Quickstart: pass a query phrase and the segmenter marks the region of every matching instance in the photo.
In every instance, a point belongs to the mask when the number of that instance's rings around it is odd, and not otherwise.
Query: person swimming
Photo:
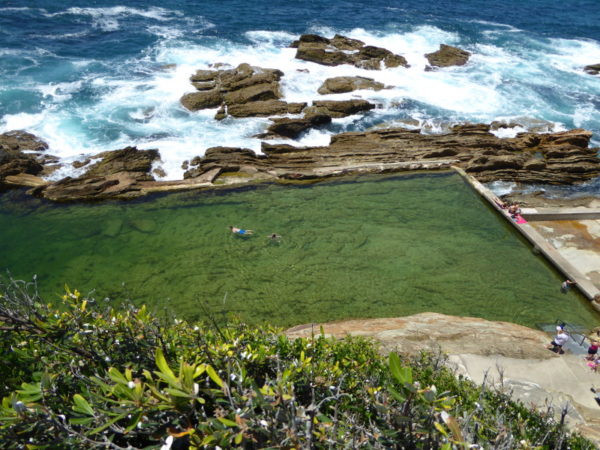
[[[233,234],[236,234],[242,236],[246,235],[250,235],[254,233],[253,230],[242,229],[237,227],[231,226],[229,226],[230,230]]]

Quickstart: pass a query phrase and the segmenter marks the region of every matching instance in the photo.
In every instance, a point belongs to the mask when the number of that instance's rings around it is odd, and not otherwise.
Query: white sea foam
[[[126,62],[110,75],[72,83],[49,83],[35,87],[43,95],[46,108],[42,113],[5,115],[0,122],[0,130],[27,129],[49,142],[51,153],[70,161],[103,151],[133,145],[143,149],[159,148],[162,160],[160,165],[167,174],[166,179],[179,179],[183,176],[182,162],[203,154],[207,148],[219,145],[249,148],[260,153],[260,140],[252,136],[265,131],[269,119],[259,118],[214,120],[215,109],[192,112],[183,109],[179,100],[184,93],[194,91],[188,77],[198,69],[206,69],[216,62],[235,67],[241,63],[283,70],[282,91],[285,101],[310,103],[314,100],[363,98],[377,104],[378,108],[368,114],[334,120],[331,128],[337,131],[360,129],[382,122],[422,128],[424,133],[444,133],[454,123],[468,121],[518,123],[518,127],[497,129],[495,135],[509,137],[526,130],[556,131],[574,126],[589,126],[600,119],[592,97],[600,91],[596,78],[579,74],[569,78],[568,73],[600,59],[600,49],[597,42],[562,40],[500,46],[494,41],[463,45],[458,34],[430,26],[417,26],[407,30],[372,32],[364,29],[340,30],[318,27],[308,31],[331,37],[337,32],[407,57],[410,67],[368,71],[347,65],[329,67],[295,59],[296,49],[285,47],[299,36],[288,33],[259,30],[244,33],[248,43],[236,43],[215,37],[205,38],[193,36],[167,21],[173,18],[181,19],[178,12],[159,8],[144,10],[125,7],[108,8],[71,8],[58,14],[86,15],[94,20],[117,20],[134,15],[155,19],[161,23],[148,26],[147,31],[159,37],[159,41],[140,56]],[[316,92],[325,79],[338,76],[366,76],[390,87],[380,91],[361,90],[345,94],[321,96]],[[424,54],[437,50],[442,43],[457,45],[473,53],[468,65],[425,72],[426,61]],[[331,131],[320,129],[310,131],[294,141],[287,139],[272,141],[303,146],[328,145]],[[82,90],[93,91],[94,105],[72,102]],[[558,95],[573,107],[563,109],[550,97]],[[84,68],[95,61],[81,59],[70,62],[77,68]],[[515,40],[513,30],[500,24],[490,24],[499,33],[508,31]],[[70,174],[70,166],[64,166],[53,178]],[[156,70],[160,65],[174,64],[170,70]],[[199,19],[192,26],[212,26]],[[572,56],[577,50],[587,56]],[[406,124],[411,118],[417,125]]]

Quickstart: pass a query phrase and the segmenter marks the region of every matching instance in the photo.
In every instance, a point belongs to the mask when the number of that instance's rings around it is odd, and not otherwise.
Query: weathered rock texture
[[[185,94],[181,99],[182,105],[189,110],[194,111],[222,106],[222,110],[217,113],[216,118],[223,119],[229,112],[229,108],[233,108],[232,116],[239,117],[264,116],[275,114],[297,113],[305,106],[301,104],[289,104],[279,100],[281,95],[279,82],[284,73],[279,70],[255,67],[245,64],[241,64],[234,69],[218,70],[198,70],[190,79],[197,92]]]
[[[285,332],[290,338],[309,337],[313,334],[319,334],[321,325],[326,335],[339,338],[349,335],[371,337],[379,341],[383,352],[396,351],[409,354],[416,354],[423,350],[428,351],[440,349],[447,354],[457,354],[461,353],[487,356],[494,355],[516,358],[527,358],[546,359],[558,356],[544,348],[548,343],[548,334],[509,322],[497,322],[476,318],[450,316],[437,313],[422,313],[406,317],[352,320],[320,324],[304,324],[289,329]]]
[[[584,67],[584,71],[585,71],[589,74],[595,75],[599,75],[600,73],[600,62],[599,64],[595,64],[586,66]]]
[[[152,163],[160,157],[157,150],[139,150],[134,147],[128,147],[124,149],[104,152],[98,155],[102,159],[90,166],[85,174],[77,178],[68,177],[57,182],[40,187],[34,190],[35,193],[51,200],[58,201],[65,201],[136,197],[141,195],[139,184],[141,182],[154,180],[150,174]]]
[[[361,89],[378,91],[384,89],[385,85],[370,78],[357,76],[351,77],[347,76],[340,77],[328,78],[324,82],[318,89],[318,93],[322,95],[341,93],[345,93]]]
[[[339,101],[328,101],[324,100],[318,101],[313,101],[312,106],[305,110],[305,115],[320,113],[325,114],[333,118],[340,118],[345,117],[363,112],[366,112],[376,107],[375,105],[365,100],[355,99]]]
[[[587,367],[581,355],[567,354],[559,356],[545,349],[551,337],[543,332],[511,323],[490,321],[476,318],[448,316],[436,313],[423,313],[407,317],[353,320],[322,324],[307,324],[291,328],[285,332],[291,338],[319,335],[322,326],[325,335],[340,338],[350,335],[376,339],[383,354],[393,351],[412,355],[421,351],[436,352],[440,350],[449,355],[448,365],[458,374],[479,384],[483,382],[507,393],[517,400],[531,407],[547,412],[547,405],[554,405],[556,420],[560,420],[560,413],[565,404],[569,404],[566,425],[600,444],[600,412],[589,388],[597,383],[597,375]]]
[[[408,63],[403,56],[397,55],[386,49],[378,47],[365,45],[362,41],[339,35],[336,35],[331,39],[312,34],[301,35],[299,40],[293,42],[290,47],[297,48],[296,58],[329,66],[335,66],[343,64],[349,64],[361,68],[371,70],[379,70],[383,67],[391,68],[400,66],[408,67]]]
[[[430,66],[437,67],[460,66],[464,65],[467,63],[471,53],[456,47],[450,46],[442,43],[439,50],[435,52],[427,54],[425,56],[429,62]]]
[[[43,153],[48,148],[47,144],[32,134],[22,131],[11,131],[0,135],[0,185],[5,181],[7,176],[17,176],[22,174],[33,175],[37,175],[42,172],[45,159]],[[33,153],[24,153],[24,151],[29,151]]]
[[[490,133],[490,126],[482,124],[467,124],[453,127],[448,133],[437,135],[426,135],[417,130],[398,128],[375,129],[371,131],[344,133],[332,136],[330,145],[320,147],[296,147],[289,145],[262,143],[262,155],[255,154],[252,150],[226,147],[209,148],[203,157],[197,157],[187,164],[185,180],[173,182],[152,181],[150,173],[152,162],[159,157],[156,150],[139,150],[132,148],[102,154],[102,161],[91,165],[86,174],[76,179],[69,179],[38,188],[35,193],[54,200],[65,200],[139,196],[152,191],[192,188],[268,180],[313,180],[353,173],[375,173],[427,169],[448,169],[454,164],[483,182],[502,180],[530,183],[573,184],[600,176],[600,160],[596,154],[598,149],[588,147],[592,132],[579,129],[549,134],[521,133],[513,138],[499,138]],[[297,119],[275,119],[267,136],[294,136],[312,126],[321,126],[331,120],[330,115],[316,112]],[[336,104],[317,104],[313,107],[338,108]],[[12,184],[36,185],[29,180]],[[30,169],[24,165],[24,175]]]

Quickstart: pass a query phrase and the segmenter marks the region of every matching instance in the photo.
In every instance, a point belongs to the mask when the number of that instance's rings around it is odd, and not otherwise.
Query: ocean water
[[[593,145],[600,145],[600,78],[583,73],[584,65],[600,63],[600,9],[597,0],[478,1],[474,0],[424,2],[413,0],[369,2],[365,1],[313,0],[309,2],[216,0],[193,1],[101,0],[96,1],[4,0],[0,4],[0,132],[21,128],[38,135],[50,144],[50,152],[63,159],[65,166],[53,175],[55,179],[79,173],[68,164],[103,151],[131,145],[159,149],[167,179],[182,178],[181,163],[216,145],[241,146],[259,151],[260,141],[252,136],[266,129],[267,119],[230,119],[220,122],[213,120],[215,110],[188,112],[179,104],[179,97],[193,89],[187,80],[192,73],[218,62],[234,66],[243,63],[284,70],[283,91],[286,101],[311,101],[322,97],[315,91],[327,77],[346,75],[369,76],[394,88],[378,92],[364,91],[324,97],[334,99],[360,97],[377,103],[379,107],[368,114],[335,120],[328,129],[309,132],[291,143],[297,145],[326,145],[332,133],[364,129],[380,123],[400,124],[413,119],[429,133],[441,132],[452,124],[462,122],[516,121],[524,127],[502,131],[507,136],[526,129],[553,131],[582,127],[594,131]],[[294,59],[295,50],[287,46],[302,33],[317,33],[331,37],[337,32],[406,56],[411,67],[369,72],[348,66],[327,67]],[[436,51],[441,43],[456,45],[473,53],[469,65],[425,73],[425,53]]]
[[[132,202],[109,202],[87,205],[56,205],[13,191],[0,196],[0,272],[9,269],[16,278],[29,279],[35,272],[44,300],[53,301],[63,294],[65,283],[100,300],[106,297],[112,302],[127,299],[148,305],[153,310],[188,319],[206,319],[208,313],[220,321],[233,314],[250,323],[269,322],[280,326],[355,318],[403,316],[427,311],[508,321],[533,327],[539,323],[552,323],[558,319],[590,328],[598,324],[598,315],[574,289],[565,295],[560,292],[562,277],[505,222],[455,173],[354,177],[304,186],[264,185],[236,190],[170,194]],[[229,225],[255,230],[247,239],[231,234]],[[280,241],[270,240],[272,232],[281,235]]]

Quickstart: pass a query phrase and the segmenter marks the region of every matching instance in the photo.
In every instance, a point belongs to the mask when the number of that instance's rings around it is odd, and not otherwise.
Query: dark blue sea
[[[60,157],[65,165],[53,177],[78,174],[69,163],[128,145],[160,149],[166,179],[182,178],[181,163],[215,145],[241,146],[260,151],[260,141],[252,136],[265,130],[268,119],[240,119],[214,120],[214,110],[190,113],[179,104],[179,97],[193,89],[188,80],[191,73],[218,63],[234,66],[243,63],[284,70],[283,92],[287,101],[311,101],[320,97],[316,89],[330,76],[353,75],[369,76],[393,88],[333,95],[332,99],[360,97],[377,103],[379,107],[366,115],[335,120],[329,129],[310,131],[291,144],[300,145],[327,144],[332,133],[363,129],[380,124],[421,127],[424,133],[441,133],[454,123],[503,121],[517,123],[522,126],[501,130],[506,137],[525,130],[556,131],[582,127],[594,131],[593,145],[600,146],[600,77],[585,74],[583,66],[600,63],[600,5],[597,0],[526,0],[358,1],[320,0],[302,1],[176,0],[168,1],[112,0],[100,1],[0,0],[0,132],[24,128],[48,141],[51,153]],[[412,67],[367,71],[349,66],[327,67],[294,59],[295,51],[287,46],[302,33],[317,33],[331,38],[337,32],[405,56]],[[473,53],[468,65],[426,73],[424,54],[437,50],[442,43],[458,46]]]

